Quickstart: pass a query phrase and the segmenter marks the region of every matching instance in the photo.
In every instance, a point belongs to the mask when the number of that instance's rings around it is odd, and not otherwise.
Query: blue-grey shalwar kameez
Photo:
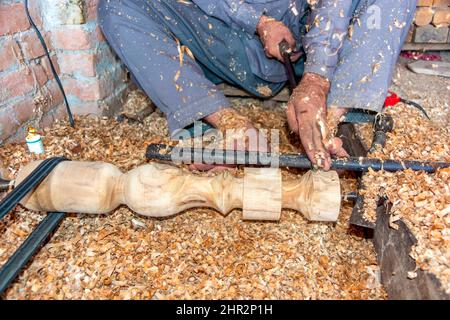
[[[307,72],[316,73],[328,79],[332,83],[327,104],[345,108],[352,108],[381,111],[392,76],[395,64],[413,18],[417,0],[216,0],[101,0],[99,7],[99,18],[102,29],[109,43],[127,67],[139,85],[166,115],[171,133],[230,105],[223,93],[216,88],[216,83],[225,82],[242,88],[256,96],[263,97],[269,92],[274,95],[284,86],[287,79],[282,62],[267,58],[256,29],[260,16],[266,15],[281,21],[290,29],[297,41],[298,49],[306,53],[295,65],[297,75]],[[183,46],[187,47],[193,54],[193,60]]]

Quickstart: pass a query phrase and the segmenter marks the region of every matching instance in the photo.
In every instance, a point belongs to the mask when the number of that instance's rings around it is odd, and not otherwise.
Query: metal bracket
[[[3,266],[0,270],[0,294],[3,294],[6,289],[39,249],[48,237],[64,218],[65,213],[52,213],[47,215]],[[0,220],[4,218],[26,195],[40,184],[60,162],[69,160],[63,157],[50,158],[45,160],[11,192],[0,202]]]

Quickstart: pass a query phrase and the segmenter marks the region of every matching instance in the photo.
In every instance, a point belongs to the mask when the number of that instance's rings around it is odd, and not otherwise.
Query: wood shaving
[[[368,171],[363,180],[367,189],[362,192],[365,198],[365,218],[370,221],[376,221],[376,201],[379,195],[386,195],[393,204],[391,211],[390,227],[396,228],[394,222],[400,219],[404,221],[418,241],[410,254],[420,269],[434,274],[440,281],[447,293],[450,293],[450,216],[448,215],[450,206],[450,169],[444,169],[432,174],[427,174],[423,172],[414,172],[410,170],[396,173]],[[386,159],[431,161],[450,162],[450,132],[448,102],[448,92],[445,88],[446,82],[438,77],[416,75],[406,70],[403,65],[399,65],[394,82],[394,90],[409,99],[420,97],[415,95],[421,92],[422,103],[432,117],[432,121],[428,121],[419,110],[401,103],[388,109],[387,113],[393,116],[395,123],[395,130],[388,135],[387,143],[385,148],[374,153],[371,157]]]
[[[256,89],[256,91],[265,97],[269,97],[273,94],[271,89],[267,85],[263,86],[259,85]]]
[[[339,221],[335,224],[311,223],[294,211],[284,210],[280,223],[249,223],[241,220],[242,212],[238,209],[225,218],[213,210],[201,208],[193,209],[170,219],[155,219],[138,217],[125,207],[121,207],[109,215],[68,215],[50,240],[6,292],[5,299],[270,299],[386,299],[386,294],[381,286],[375,285],[372,267],[377,263],[371,240],[364,238],[362,232],[349,226],[348,222],[352,207],[350,203],[344,203]],[[75,130],[64,121],[56,123],[43,133],[47,156],[64,155],[75,160],[107,161],[116,165],[123,171],[127,171],[145,162],[144,155],[147,143],[173,143],[168,140],[167,123],[159,111],[153,113],[141,123],[118,122],[112,119],[77,117]],[[18,206],[0,225],[0,265],[5,262],[45,214],[32,212]],[[248,115],[261,128],[280,128],[281,149],[285,152],[297,150],[298,140],[290,137],[285,125],[286,120],[283,108],[265,109],[255,100],[233,99],[234,107]],[[1,164],[15,173],[35,157],[28,153],[25,144],[7,144],[0,149]],[[356,180],[345,176],[341,181],[344,192],[356,189]],[[294,170],[283,170],[283,175],[294,177],[302,172]],[[242,169],[236,169],[236,175],[242,174]]]
[[[140,90],[134,90],[129,93],[125,102],[123,106],[123,110],[121,111],[121,115],[125,116],[125,117],[133,120],[142,121],[155,110],[155,107],[146,94]]]

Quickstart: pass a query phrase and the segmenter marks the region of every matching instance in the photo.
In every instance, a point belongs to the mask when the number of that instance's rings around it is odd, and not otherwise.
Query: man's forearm
[[[314,5],[312,5],[312,10],[309,23],[310,29],[303,39],[304,48],[307,56],[307,60],[305,66],[305,72],[314,73],[322,76],[330,80],[336,67],[341,49],[348,32],[349,23],[351,16],[352,0],[320,0]]]

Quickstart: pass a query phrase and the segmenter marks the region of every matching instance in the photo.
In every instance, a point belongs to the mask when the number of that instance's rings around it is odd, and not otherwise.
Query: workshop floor
[[[68,215],[49,242],[37,255],[6,293],[6,299],[173,299],[178,298],[211,299],[386,299],[386,295],[379,281],[379,271],[371,241],[366,239],[360,231],[348,225],[352,204],[344,203],[338,222],[334,224],[309,222],[299,214],[292,211],[283,211],[280,223],[241,222],[241,211],[237,210],[225,217],[209,209],[193,209],[169,219],[162,220],[139,217],[123,206],[107,216]],[[65,155],[72,159],[108,161],[127,171],[144,162],[145,146],[151,142],[166,142],[166,122],[159,112],[155,112],[143,123],[121,123],[108,119],[78,119],[76,131],[60,122],[44,133],[47,156]],[[439,128],[443,127],[444,149],[441,160],[449,160],[449,103],[450,81],[443,78],[416,75],[406,70],[400,62],[394,81],[394,90],[403,96],[422,102]],[[19,207],[0,223],[0,266],[4,263],[44,215]],[[284,125],[284,113],[281,106],[275,110],[264,108],[258,101],[250,99],[233,99],[235,106],[249,114],[261,127],[282,129],[281,141],[284,151],[294,150]],[[32,159],[23,145],[4,145],[0,150],[0,160],[12,176],[24,165]],[[405,122],[412,117],[420,118],[420,113],[400,106],[395,116]],[[356,189],[356,181],[350,177],[341,179],[344,192]],[[444,205],[449,207],[450,201],[448,192],[444,197]],[[448,234],[450,223],[443,226],[444,233]],[[443,247],[449,248],[448,235]],[[434,142],[430,136],[429,145],[433,147]]]

